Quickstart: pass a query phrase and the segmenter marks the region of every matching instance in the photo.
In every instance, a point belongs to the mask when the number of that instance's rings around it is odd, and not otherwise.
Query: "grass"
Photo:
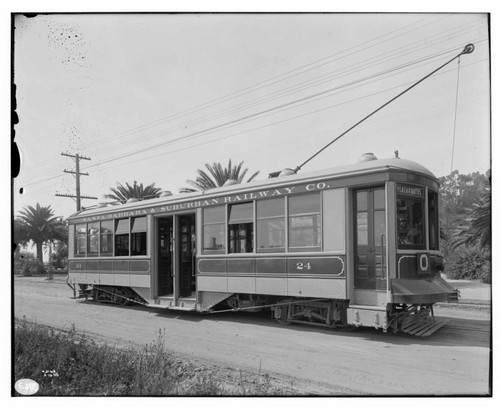
[[[202,367],[180,361],[166,351],[161,330],[154,342],[139,349],[131,348],[125,349],[97,343],[91,339],[77,333],[74,328],[68,331],[59,331],[16,319],[14,343],[14,381],[23,378],[33,379],[39,383],[40,389],[37,395],[56,396],[172,396],[267,395],[285,394],[281,389],[273,387],[269,376],[259,374],[257,378],[246,382],[241,371],[239,379],[232,383],[222,374],[223,368],[206,370]]]

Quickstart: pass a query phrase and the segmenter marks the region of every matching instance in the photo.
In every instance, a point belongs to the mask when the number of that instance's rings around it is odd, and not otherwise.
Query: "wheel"
[[[289,311],[289,305],[279,305],[281,306],[277,306],[274,310],[274,318],[279,324],[284,325],[291,325],[291,320],[287,319]]]

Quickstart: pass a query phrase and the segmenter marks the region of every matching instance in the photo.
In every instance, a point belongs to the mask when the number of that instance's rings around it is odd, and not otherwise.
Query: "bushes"
[[[30,275],[31,273],[36,271],[38,264],[36,259],[33,253],[26,251],[14,251],[14,261],[13,268],[15,274],[19,274]]]
[[[491,262],[487,253],[476,246],[463,246],[450,253],[447,257],[447,262],[445,270],[446,275],[451,279],[464,279],[468,280],[477,279],[481,279],[486,282],[491,282]]]
[[[181,394],[186,391],[171,358],[165,351],[161,334],[158,340],[140,350],[115,348],[105,345],[99,345],[90,339],[79,335],[73,329],[68,332],[58,332],[48,328],[21,322],[15,327],[15,380],[22,378],[31,378],[40,384],[39,395],[59,396],[82,395],[102,396],[107,395],[164,395]],[[203,390],[210,386],[211,394],[220,394],[220,387],[210,384],[210,378],[206,378]]]
[[[260,376],[249,385],[243,383],[243,378],[240,371],[241,381],[228,384],[227,377],[222,370],[206,369],[200,366],[175,360],[164,348],[164,339],[161,332],[153,343],[138,350],[133,348],[123,349],[97,344],[92,340],[77,334],[74,328],[67,332],[59,331],[22,321],[16,321],[14,340],[14,381],[23,378],[29,378],[39,383],[40,389],[37,395],[60,396],[88,395],[93,396],[143,396],[160,395],[208,396],[215,395],[282,394],[281,390],[270,386],[270,378],[266,375]]]

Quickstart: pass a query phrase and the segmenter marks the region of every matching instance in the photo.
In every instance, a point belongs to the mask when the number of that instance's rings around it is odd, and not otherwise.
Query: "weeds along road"
[[[487,309],[467,309],[459,307],[443,307],[436,310],[437,315],[443,314],[450,319],[449,324],[430,337],[424,338],[389,334],[369,329],[359,329],[351,332],[298,325],[282,326],[269,319],[269,315],[236,313],[206,315],[159,310],[140,306],[116,306],[72,299],[72,293],[60,275],[51,281],[38,277],[14,279],[14,317],[58,328],[67,329],[74,325],[77,331],[113,344],[148,344],[157,338],[159,330],[164,330],[165,348],[186,358],[200,360],[250,372],[258,370],[281,377],[290,377],[289,382],[302,394],[316,393],[332,395],[474,395],[487,394],[489,390],[490,314]]]

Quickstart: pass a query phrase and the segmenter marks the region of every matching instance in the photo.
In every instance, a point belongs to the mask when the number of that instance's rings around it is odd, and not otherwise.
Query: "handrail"
[[[381,242],[381,268],[383,273],[385,267],[386,281],[386,288],[388,292],[389,290],[389,281],[388,268],[385,262],[384,263],[385,251],[384,236],[386,236],[385,232],[380,234]]]

